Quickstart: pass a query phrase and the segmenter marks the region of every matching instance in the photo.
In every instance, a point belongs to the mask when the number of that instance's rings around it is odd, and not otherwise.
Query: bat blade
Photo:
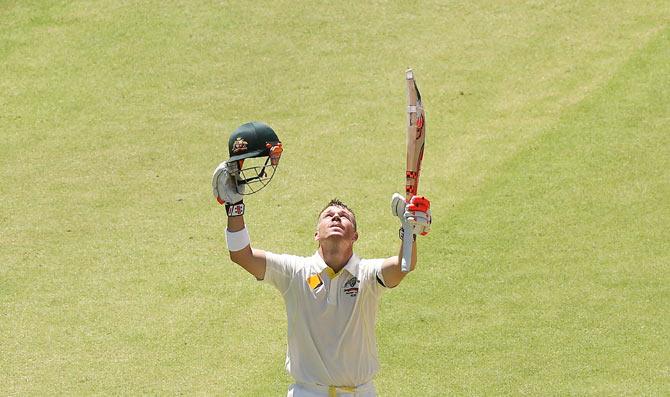
[[[420,92],[414,78],[414,74],[412,69],[406,70],[406,78],[408,98],[408,112],[406,142],[407,150],[405,194],[407,202],[418,193],[419,179],[424,151],[426,131],[425,128],[425,114]],[[410,224],[403,224],[403,256],[401,262],[401,270],[404,272],[409,272],[411,262],[413,237]]]
[[[425,113],[421,99],[421,95],[416,83],[412,69],[409,69],[406,73],[406,77],[408,93],[408,116],[406,142],[407,151],[406,164],[406,184],[405,188],[407,201],[417,194],[418,190],[419,180],[424,150],[426,133],[425,128]]]

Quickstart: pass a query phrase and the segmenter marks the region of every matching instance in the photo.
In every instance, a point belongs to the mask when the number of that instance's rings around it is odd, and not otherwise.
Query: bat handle
[[[403,222],[403,237],[402,248],[403,254],[401,260],[401,271],[407,274],[410,270],[411,264],[412,250],[413,238],[410,224],[406,222]]]

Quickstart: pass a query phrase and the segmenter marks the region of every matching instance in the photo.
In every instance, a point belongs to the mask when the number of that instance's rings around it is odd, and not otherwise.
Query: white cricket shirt
[[[384,259],[362,260],[354,254],[343,269],[336,274],[325,263],[318,252],[311,257],[280,255],[266,252],[266,270],[264,280],[277,288],[282,294],[285,302],[288,324],[288,344],[286,360],[286,369],[297,382],[344,386],[356,386],[371,381],[379,368],[375,334],[376,317],[382,291],[386,289],[376,279],[381,277],[381,266]]]

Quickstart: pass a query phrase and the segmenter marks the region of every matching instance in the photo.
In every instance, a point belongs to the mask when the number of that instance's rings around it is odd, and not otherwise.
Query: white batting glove
[[[413,235],[426,235],[429,233],[432,219],[430,208],[430,202],[427,198],[420,196],[413,196],[408,204],[402,195],[396,193],[392,196],[391,205],[392,213],[401,220],[403,227],[411,227]]]
[[[245,189],[245,185],[238,185],[236,182],[236,178],[240,175],[236,161],[231,162],[225,161],[220,163],[213,173],[212,184],[213,193],[219,204],[227,204],[229,205],[237,203],[243,200],[243,194]]]
[[[432,217],[430,209],[430,202],[425,196],[413,196],[407,206],[404,215],[405,219],[413,226],[413,233],[416,235],[426,236],[430,231],[432,221]]]
[[[391,210],[393,215],[398,217],[402,223],[404,220],[404,215],[406,204],[405,198],[399,193],[393,193],[391,201]]]

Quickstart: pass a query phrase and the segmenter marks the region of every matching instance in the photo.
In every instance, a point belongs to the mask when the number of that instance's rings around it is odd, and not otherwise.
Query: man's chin
[[[337,240],[341,240],[346,239],[346,236],[344,232],[340,231],[331,231],[327,236],[326,238],[328,239]]]

